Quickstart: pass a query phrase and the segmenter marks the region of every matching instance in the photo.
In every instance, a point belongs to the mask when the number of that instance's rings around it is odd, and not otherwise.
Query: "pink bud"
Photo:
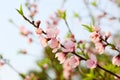
[[[118,56],[114,56],[112,60],[112,63],[115,65],[120,66],[120,55],[116,55]]]
[[[41,22],[39,19],[37,22],[36,20],[36,25],[38,29]]]
[[[105,35],[108,39],[111,35],[111,34],[109,31],[105,33]]]
[[[88,68],[96,68],[97,64],[97,60],[95,55],[91,54],[90,55],[89,57],[91,58],[87,60],[86,63]]]
[[[41,28],[37,28],[36,30],[36,34],[41,35],[43,30]]]

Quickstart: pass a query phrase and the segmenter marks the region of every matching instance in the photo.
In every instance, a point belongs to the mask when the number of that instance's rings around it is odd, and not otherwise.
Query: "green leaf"
[[[19,73],[20,76],[24,79],[25,79],[26,75],[21,73]]]
[[[37,63],[39,67],[43,67],[44,64],[48,64],[50,61],[50,59],[46,58],[42,60],[41,60]]]
[[[0,59],[3,59],[3,57],[0,53]]]
[[[97,7],[97,3],[96,0],[91,3],[94,7]]]
[[[22,6],[21,4],[19,9],[16,9],[19,14],[23,16],[24,15],[22,7]]]
[[[72,33],[68,32],[67,33],[65,37],[66,39],[69,38],[70,38],[71,34]]]
[[[77,18],[79,17],[79,14],[75,12],[74,13],[74,17]]]
[[[90,26],[88,25],[83,24],[82,27],[83,25],[86,29],[87,30],[90,32],[93,32],[94,31],[91,24]]]
[[[57,11],[59,18],[60,16],[60,18],[65,20],[66,18],[66,11],[58,10],[58,13]]]

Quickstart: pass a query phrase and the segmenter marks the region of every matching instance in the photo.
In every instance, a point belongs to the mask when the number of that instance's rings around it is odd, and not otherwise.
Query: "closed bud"
[[[109,31],[105,33],[106,38],[108,38],[112,35],[111,34]]]
[[[39,20],[37,21],[36,22],[36,27],[39,28],[41,21]]]

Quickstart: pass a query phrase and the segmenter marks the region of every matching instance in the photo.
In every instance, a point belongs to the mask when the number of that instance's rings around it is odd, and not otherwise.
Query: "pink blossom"
[[[43,30],[41,28],[37,28],[36,30],[36,34],[41,35]]]
[[[43,36],[40,36],[40,41],[42,46],[44,47],[48,46],[47,45],[48,40]]]
[[[26,54],[27,54],[27,50],[25,49],[21,49],[19,52],[19,53]]]
[[[90,36],[91,40],[95,43],[100,41],[100,34],[97,32],[92,32]]]
[[[59,42],[56,38],[52,38],[51,40],[50,47],[54,49],[55,47],[56,49],[59,45]]]
[[[71,65],[70,64],[70,58],[67,58],[63,64],[63,69],[68,70],[69,71],[73,69]]]
[[[46,33],[48,38],[56,38],[59,33],[59,29],[56,27],[47,27]]]
[[[88,68],[96,68],[97,64],[97,60],[95,55],[91,54],[90,54],[89,58],[91,58],[87,60],[86,63]]]
[[[63,73],[65,80],[69,80],[70,76],[71,76],[71,72],[67,70],[63,70]]]
[[[0,60],[0,67],[2,67],[5,63],[3,60]]]
[[[47,69],[48,68],[48,64],[46,62],[43,66],[44,69]]]
[[[30,76],[27,75],[24,80],[30,80],[31,79]]]
[[[99,32],[100,31],[100,27],[95,27],[94,25],[93,29],[94,31]]]
[[[56,56],[60,62],[60,64],[64,63],[64,62],[66,59],[66,54],[62,52],[59,52],[55,54],[55,58]]]
[[[60,44],[58,40],[56,38],[52,38],[51,41],[50,46],[53,50],[51,51],[54,53],[60,48]]]
[[[108,39],[111,35],[111,34],[109,31],[105,33],[105,35]]]
[[[26,27],[23,26],[21,28],[20,26],[20,31],[22,35],[27,36],[32,33],[28,30],[24,28]]]
[[[75,43],[71,40],[69,39],[65,41],[63,45],[65,47],[61,50],[63,50],[63,52],[73,52],[75,49]]]
[[[33,42],[33,39],[32,38],[28,38],[28,42],[29,44]]]
[[[72,56],[68,59],[70,59],[69,63],[72,68],[76,68],[80,63],[80,58],[74,55],[75,56]]]
[[[52,16],[48,17],[52,20],[53,27],[55,24],[55,27],[58,23],[60,19],[57,17]]]
[[[68,80],[69,80],[72,73],[73,68],[71,66],[69,63],[70,63],[70,59],[68,57],[68,60],[67,58],[63,64],[63,74],[65,79]]]
[[[104,44],[100,42],[96,42],[98,43],[95,43],[95,46],[99,53],[102,54],[104,52],[105,48]]]
[[[112,64],[119,66],[120,66],[120,55],[116,55],[118,56],[114,56],[112,60]]]

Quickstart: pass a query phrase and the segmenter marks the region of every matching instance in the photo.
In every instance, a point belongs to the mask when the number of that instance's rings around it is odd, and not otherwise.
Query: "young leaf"
[[[97,2],[95,1],[94,0],[91,4],[95,7],[97,7]]]
[[[74,13],[74,17],[77,18],[79,17],[79,14],[75,12]]]
[[[24,15],[22,7],[22,6],[21,4],[19,9],[16,9],[19,14],[23,16]]]
[[[21,73],[19,73],[20,76],[24,79],[25,79],[26,75]]]
[[[83,24],[82,27],[83,25],[86,29],[87,30],[90,32],[93,32],[93,30],[92,26],[87,25]]]
[[[57,13],[60,18],[65,20],[66,18],[66,11],[58,10],[58,12]]]

